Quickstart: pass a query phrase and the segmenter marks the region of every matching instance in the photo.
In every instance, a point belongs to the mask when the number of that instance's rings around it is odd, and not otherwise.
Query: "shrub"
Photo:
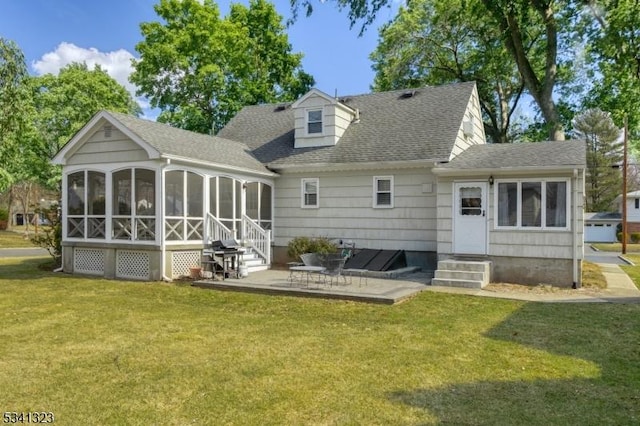
[[[61,255],[62,251],[61,247],[62,233],[62,226],[60,214],[57,203],[46,209],[36,209],[36,211],[41,217],[46,219],[50,225],[42,227],[43,233],[34,236],[30,240],[37,246],[47,249],[49,253],[53,258],[56,266],[61,266]]]
[[[632,232],[630,235],[630,236],[631,243],[638,244],[636,243],[640,242],[640,232]]]
[[[289,242],[287,252],[290,258],[298,260],[300,255],[306,253],[316,253],[321,254],[334,253],[338,251],[337,245],[325,237],[318,237],[314,238],[304,237],[296,237]]]

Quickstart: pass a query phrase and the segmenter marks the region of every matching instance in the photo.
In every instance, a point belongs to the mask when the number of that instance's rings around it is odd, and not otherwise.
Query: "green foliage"
[[[38,113],[34,119],[40,140],[37,147],[44,174],[49,177],[49,186],[53,186],[59,180],[60,172],[56,167],[47,165],[49,160],[70,140],[77,131],[89,121],[92,116],[101,110],[107,110],[135,115],[139,115],[142,111],[128,91],[99,66],[91,70],[85,64],[73,63],[61,69],[57,76],[49,74],[33,78],[32,87],[34,95],[34,103]]]
[[[28,75],[23,53],[15,42],[0,37],[0,192],[5,191],[16,178],[15,173],[21,170],[22,164],[16,162],[21,159],[21,153],[24,149],[24,141],[31,116],[30,101],[28,86]]]
[[[491,141],[497,143],[509,142],[513,136],[510,132],[511,116],[519,105],[524,88],[524,83],[514,60],[510,57],[501,39],[501,33],[493,23],[489,14],[478,16],[477,9],[483,7],[480,0],[465,1],[461,0],[415,0],[400,8],[397,16],[380,30],[380,42],[371,56],[376,73],[373,88],[377,90],[389,90],[466,81],[475,81],[478,89],[486,134]]]
[[[299,255],[306,253],[312,253],[325,254],[338,252],[338,246],[326,237],[318,237],[314,238],[304,237],[297,237],[288,242],[287,253],[291,259],[299,260]]]
[[[599,109],[589,109],[576,117],[573,123],[576,138],[585,140],[587,145],[587,172],[585,186],[586,195],[585,200],[585,209],[592,212],[601,211],[610,211],[615,207],[613,204],[615,199],[620,193],[622,185],[622,177],[620,171],[613,167],[621,164],[623,158],[622,147],[619,139],[620,131],[615,125],[609,113],[604,112]]]
[[[640,232],[632,232],[630,235],[630,242],[634,244],[636,244],[640,242]]]
[[[292,100],[304,93],[314,84],[313,78],[301,69],[302,55],[293,53],[279,16],[272,4],[264,0],[250,0],[248,8],[240,3],[233,4],[228,18],[221,18],[217,4],[210,0],[161,0],[154,8],[162,22],[147,22],[140,24],[144,40],[135,46],[141,57],[134,64],[135,70],[129,79],[140,88],[137,94],[147,96],[152,106],[163,110],[158,120],[182,128],[203,133],[217,132],[245,105]]]
[[[590,107],[597,107],[611,112],[613,119],[619,128],[623,126],[625,116],[628,120],[630,145],[637,149],[640,148],[640,80],[640,47],[638,31],[640,27],[640,3],[634,0],[605,0],[591,3],[592,14],[587,17],[585,26],[588,37],[587,59],[594,65],[590,73],[591,87],[585,104]]]
[[[40,215],[40,217],[47,219],[48,225],[42,227],[42,232],[32,237],[31,240],[34,245],[47,249],[57,266],[61,266],[62,245],[61,247],[62,237],[62,225],[59,206],[55,203],[47,208],[36,209],[36,213]]]
[[[7,209],[1,208],[0,209],[0,221],[4,221],[8,220],[9,216],[9,213]]]

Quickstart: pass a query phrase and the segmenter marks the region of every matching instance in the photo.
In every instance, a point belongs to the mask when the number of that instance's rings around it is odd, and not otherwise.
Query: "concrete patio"
[[[335,282],[331,285],[317,281],[316,277],[311,277],[308,283],[305,277],[289,281],[289,271],[275,269],[251,273],[247,278],[228,278],[223,281],[206,279],[194,281],[193,286],[210,289],[296,296],[346,300],[384,304],[395,304],[408,299],[429,287],[432,274],[428,273],[415,272],[406,275],[406,281],[403,277],[387,278],[351,276],[346,276],[346,285],[343,281]]]
[[[482,289],[478,289],[434,286],[430,284],[433,277],[432,272],[408,271],[403,274],[392,274],[363,277],[355,276],[347,278],[347,284],[342,283],[330,285],[311,280],[307,285],[306,279],[289,281],[289,270],[274,269],[252,273],[247,277],[239,279],[229,278],[223,281],[201,280],[192,282],[194,286],[218,290],[319,298],[345,300],[392,305],[405,301],[423,291],[439,292],[464,295],[536,302],[559,303],[640,303],[640,291],[617,264],[600,264],[608,284],[608,288],[603,290],[583,289],[572,290],[566,289],[547,292],[536,292],[534,287],[523,286],[508,291],[498,286],[490,285]]]

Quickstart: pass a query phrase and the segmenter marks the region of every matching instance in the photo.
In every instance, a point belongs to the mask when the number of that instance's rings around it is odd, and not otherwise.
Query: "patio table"
[[[293,266],[289,268],[290,273],[289,277],[290,283],[294,281],[296,272],[300,273],[306,277],[306,283],[308,288],[310,276],[314,275],[318,275],[318,279],[320,278],[320,274],[327,268],[320,266],[309,266],[303,265],[301,266]]]

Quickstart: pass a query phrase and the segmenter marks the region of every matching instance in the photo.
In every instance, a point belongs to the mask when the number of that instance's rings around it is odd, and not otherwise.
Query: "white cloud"
[[[120,49],[112,52],[102,52],[95,48],[83,48],[67,42],[61,42],[54,51],[44,54],[41,59],[32,63],[33,68],[37,74],[41,75],[50,73],[56,75],[59,73],[60,69],[71,63],[86,63],[89,69],[93,69],[95,65],[99,65],[113,78],[126,88],[137,101],[140,106],[144,109],[149,108],[149,103],[145,98],[135,98],[136,87],[128,81],[129,76],[133,71],[131,60],[135,58],[131,53],[124,49]]]

